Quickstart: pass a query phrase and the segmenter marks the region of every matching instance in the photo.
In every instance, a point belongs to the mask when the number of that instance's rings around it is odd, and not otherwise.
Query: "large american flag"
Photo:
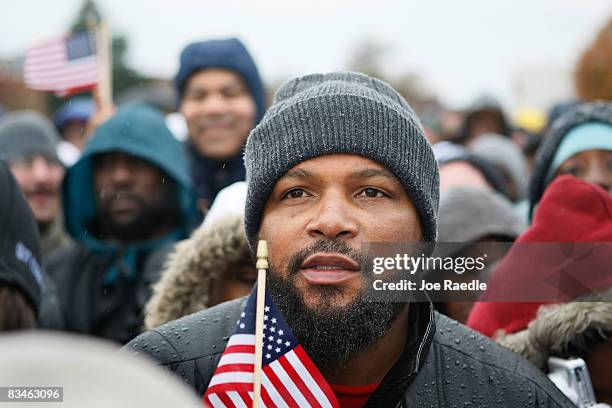
[[[276,407],[340,407],[331,388],[317,368],[300,345],[270,297],[266,292],[265,305],[261,395],[260,406],[269,408]],[[211,407],[252,407],[253,395],[255,345],[256,287],[251,294],[237,324],[236,331],[230,338],[213,376],[204,395],[204,405]]]
[[[35,90],[55,92],[58,96],[65,96],[91,89],[97,84],[99,70],[96,49],[95,33],[89,31],[65,35],[45,41],[27,49],[24,65],[24,80],[27,87]]]

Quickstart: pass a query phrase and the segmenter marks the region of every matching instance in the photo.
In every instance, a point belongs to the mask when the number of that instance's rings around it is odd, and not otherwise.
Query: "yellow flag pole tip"
[[[260,240],[258,241],[257,254],[257,258],[267,258],[268,256],[267,241],[265,240]]]
[[[265,240],[261,240],[258,242],[257,253],[257,261],[256,268],[259,269],[268,269],[268,262],[267,260],[268,256],[268,252],[267,243]]]

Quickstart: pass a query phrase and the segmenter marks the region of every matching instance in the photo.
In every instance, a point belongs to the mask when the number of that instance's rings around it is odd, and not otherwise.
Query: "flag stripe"
[[[218,384],[231,383],[253,383],[253,372],[246,373],[248,372],[233,372],[229,373],[221,373],[218,375],[214,375],[208,387],[212,387]]]
[[[214,372],[217,373],[240,372],[253,372],[254,370],[254,364],[231,364],[227,365],[221,366]]]
[[[216,394],[212,393],[214,394],[207,395],[209,396],[207,397],[209,405],[213,407],[214,408],[226,408],[226,407]]]
[[[262,404],[265,406],[271,407],[275,407],[275,406],[266,388],[262,385],[261,390],[261,396]],[[253,393],[249,393],[252,399],[253,399]]]
[[[281,396],[290,407],[298,407],[299,405],[295,400],[284,383],[280,380],[270,365],[266,365],[262,371],[265,372],[272,386],[278,391]]]
[[[224,352],[225,353],[250,353],[250,354],[254,355],[255,350],[255,346],[253,345],[246,345],[234,344],[236,345],[227,346]]]
[[[66,64],[67,60],[65,56],[61,55],[52,55],[54,56],[37,57],[29,60],[27,66],[23,67],[28,69],[33,68],[43,67],[47,65],[51,65],[51,66],[55,67],[60,64]]]
[[[231,391],[227,393],[227,394],[234,406],[238,408],[248,408],[247,404],[243,400],[242,396],[238,394],[239,393],[235,391]],[[249,401],[249,406],[251,405]]]
[[[275,374],[297,404],[297,406],[301,407],[305,407],[310,405],[297,386],[287,374],[278,360],[269,365]],[[283,359],[283,357],[280,358]]]
[[[262,390],[264,387],[268,394],[270,401],[273,405],[270,406],[281,408],[289,408],[289,407],[283,398],[278,391],[272,384],[266,373],[266,369],[262,369],[261,373],[262,381]]]
[[[226,393],[230,391],[253,391],[253,383],[225,383],[223,384],[218,384],[211,387],[206,392],[219,393]]]
[[[46,57],[50,57],[57,58],[58,56],[65,55],[65,47],[62,41],[45,46],[44,48],[34,48],[26,51],[26,57],[32,58],[43,59]]]
[[[219,398],[225,407],[233,407],[231,398],[228,395],[228,393],[220,393],[222,394],[217,394]]]
[[[62,97],[73,94],[86,91],[91,89],[96,86],[96,83],[93,84],[85,85],[84,86],[68,88],[69,89],[57,90],[53,92],[57,95],[57,96]]]
[[[255,335],[247,334],[234,334],[229,340],[227,346],[225,347],[229,347],[235,345],[255,345]]]
[[[223,354],[219,362],[219,366],[230,364],[247,364],[254,365],[255,358],[253,353],[243,353],[237,352],[239,353]]]
[[[90,89],[96,86],[97,81],[89,81],[84,84],[70,84],[68,83],[61,86],[56,86],[52,87],[48,86],[30,86],[30,89],[41,91],[51,91],[61,93],[61,92],[68,93],[72,92],[75,90],[83,90]]]
[[[243,402],[247,407],[251,407],[253,403],[253,401],[252,392],[241,391],[237,391],[237,393]],[[261,399],[260,401],[260,407],[261,405]]]
[[[31,81],[32,85],[45,86],[54,86],[64,88],[68,86],[73,83],[77,84],[84,83],[88,83],[97,80],[97,75],[93,73],[86,73],[82,74],[63,77],[58,76],[55,80],[51,79],[37,79]]]
[[[287,357],[313,392],[319,402],[324,407],[335,407],[339,406],[333,391],[327,382],[320,373],[310,358],[303,358],[307,355],[300,344],[297,347],[293,349],[295,356],[288,353]]]
[[[303,374],[298,373],[293,366],[289,357],[295,355],[292,350],[282,358],[278,360],[282,367],[293,380],[295,384],[299,389],[306,399],[311,407],[319,408],[322,406],[317,399],[313,394],[302,378]],[[305,374],[308,375],[310,378],[310,374]]]
[[[97,60],[89,60],[77,63],[73,63],[67,66],[64,62],[61,67],[59,63],[57,66],[42,65],[38,66],[29,66],[24,69],[24,76],[46,78],[59,75],[64,76],[74,75],[80,73],[97,72]]]
[[[29,76],[34,75],[41,77],[51,77],[54,75],[62,75],[66,76],[81,72],[85,69],[95,69],[97,66],[97,60],[94,58],[87,58],[89,59],[71,63],[68,67],[64,61],[53,65],[49,64],[44,64],[30,65],[24,70],[24,74]]]

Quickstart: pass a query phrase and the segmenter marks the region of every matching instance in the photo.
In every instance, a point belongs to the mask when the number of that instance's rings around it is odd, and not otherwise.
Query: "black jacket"
[[[65,322],[65,330],[102,337],[124,344],[143,331],[143,309],[151,294],[151,286],[158,280],[165,258],[174,245],[168,245],[150,253],[138,266],[139,272],[135,275],[128,273],[129,269],[117,264],[118,277],[110,282],[105,278],[109,265],[115,262],[114,258],[106,261],[80,244],[72,243],[67,247],[51,253],[45,263],[46,270],[54,280]]]
[[[425,303],[412,303],[410,311],[410,328],[409,339],[403,354],[368,401],[366,407],[513,407],[520,408],[573,407],[561,392],[533,366],[517,355],[458,323],[434,311],[432,305]],[[174,321],[139,336],[126,346],[138,355],[147,355],[173,371],[194,388],[199,396],[203,395],[229,338],[232,334],[245,302],[244,298],[216,306]]]

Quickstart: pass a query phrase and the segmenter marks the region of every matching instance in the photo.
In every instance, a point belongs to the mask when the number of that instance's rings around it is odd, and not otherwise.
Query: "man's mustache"
[[[363,253],[352,248],[344,241],[340,240],[319,240],[308,247],[299,251],[292,256],[288,265],[288,274],[291,276],[299,272],[300,267],[307,258],[317,253],[333,253],[340,254],[349,258],[356,262],[361,270],[363,271],[363,265],[367,265],[366,257]]]
[[[45,186],[41,186],[24,192],[26,196],[39,195],[53,195],[53,196],[58,194],[58,189],[57,189],[50,187]]]
[[[127,190],[101,190],[98,195],[99,200],[105,203],[109,203],[116,200],[121,199],[127,199],[135,201],[140,203],[144,203],[144,200],[139,196],[131,191]]]

